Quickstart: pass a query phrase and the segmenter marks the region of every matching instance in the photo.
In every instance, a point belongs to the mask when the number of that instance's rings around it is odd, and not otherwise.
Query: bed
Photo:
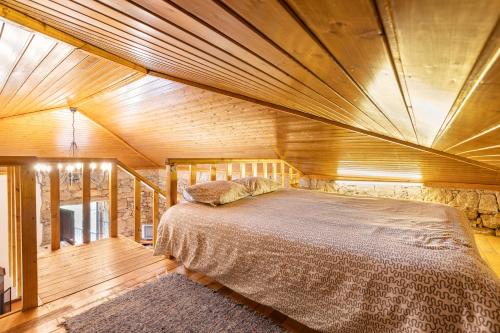
[[[217,207],[185,202],[171,207],[163,216],[159,225],[155,255],[173,255],[189,269],[201,272],[254,301],[271,307],[316,330],[330,332],[500,332],[500,282],[479,255],[471,232],[464,217],[454,208],[439,204],[368,197],[353,197],[303,190],[283,190],[248,198]]]

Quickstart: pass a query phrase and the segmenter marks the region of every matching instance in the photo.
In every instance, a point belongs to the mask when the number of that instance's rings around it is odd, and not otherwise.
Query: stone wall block
[[[479,205],[479,212],[485,214],[496,214],[498,211],[497,197],[493,194],[483,194],[480,196]]]
[[[468,208],[470,209],[465,209],[464,212],[469,220],[476,220],[476,219],[478,216],[478,210],[476,209],[472,209]]]
[[[455,199],[448,203],[450,204],[450,205],[464,209],[468,209],[472,208],[474,209],[478,208],[479,204],[479,194],[475,191],[462,191],[457,194],[457,195]]]
[[[482,220],[482,224],[483,226],[491,229],[495,229],[500,228],[500,214],[496,213],[498,214],[492,215],[481,215]]]

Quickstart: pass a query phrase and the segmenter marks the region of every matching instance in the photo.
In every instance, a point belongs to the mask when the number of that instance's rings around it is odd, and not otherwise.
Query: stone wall
[[[307,176],[300,179],[300,188],[349,195],[358,195],[423,201],[446,204],[457,208],[464,212],[472,228],[477,232],[500,235],[500,192],[490,190],[474,189],[442,188],[426,187],[422,185],[380,183],[374,184],[359,182],[361,183],[346,183],[344,182],[336,183],[335,180]]]
[[[119,169],[118,172],[118,233],[125,236],[132,236],[134,232],[134,220],[133,216],[134,208],[134,192],[133,188],[134,184],[133,178]],[[50,183],[48,175],[44,175],[38,178],[39,185],[39,189],[41,193],[40,222],[42,225],[42,245],[46,245],[50,243],[51,239],[50,216]],[[60,205],[82,204],[82,192],[80,181],[71,185],[67,182],[63,183],[61,179],[60,190]],[[142,185],[141,210],[141,219],[142,223],[148,224],[152,223],[152,202],[153,196],[152,192]],[[108,181],[107,176],[97,186],[95,182],[91,182],[91,201],[104,201],[108,200]],[[161,188],[165,188],[165,169],[147,169],[145,170],[137,170],[137,172],[159,186]],[[165,201],[160,196],[160,217],[166,209]],[[102,175],[99,170],[91,176],[100,181]]]

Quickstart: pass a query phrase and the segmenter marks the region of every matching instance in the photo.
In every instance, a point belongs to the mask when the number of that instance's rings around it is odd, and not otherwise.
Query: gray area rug
[[[72,333],[129,332],[207,332],[211,333],[222,332],[285,332],[282,328],[263,316],[245,306],[238,304],[227,298],[204,286],[191,281],[183,275],[177,274],[170,274],[162,277],[157,281],[147,284],[89,310],[81,314],[66,320],[65,325],[67,330]]]

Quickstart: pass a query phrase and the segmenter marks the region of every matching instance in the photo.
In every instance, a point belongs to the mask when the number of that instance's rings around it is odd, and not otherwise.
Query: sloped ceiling
[[[385,179],[458,182],[499,184],[500,113],[498,56],[499,34],[497,23],[500,6],[496,1],[476,1],[472,9],[469,1],[442,2],[428,1],[254,1],[56,1],[0,0],[4,4],[152,71],[256,99],[254,103],[144,74],[35,33],[24,31],[11,38],[13,25],[5,24],[0,41],[13,50],[7,55],[1,54],[0,130],[13,133],[5,139],[12,143],[0,145],[0,155],[20,153],[63,157],[65,145],[50,150],[53,142],[70,142],[70,137],[58,135],[71,113],[58,109],[75,105],[93,129],[88,131],[88,154],[111,154],[135,166],[162,165],[166,157],[284,157],[306,173]],[[36,131],[44,130],[43,150],[35,141],[30,149],[29,127]],[[316,116],[317,121],[279,111],[280,106]],[[328,124],[330,120],[353,126],[354,130]]]

